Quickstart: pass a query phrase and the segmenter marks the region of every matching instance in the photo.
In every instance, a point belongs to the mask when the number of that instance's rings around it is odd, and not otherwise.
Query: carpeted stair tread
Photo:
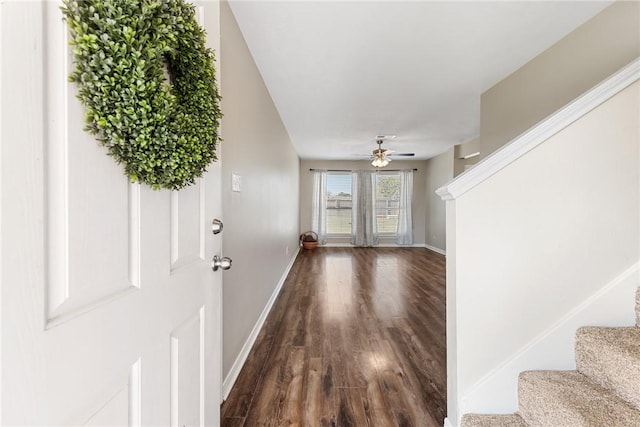
[[[613,328],[599,327],[582,327],[576,333],[576,361],[577,369],[593,381],[608,389],[640,410],[640,328],[636,327]]]
[[[591,381],[587,377],[576,371],[527,371],[520,374],[518,384],[519,413],[526,423],[533,426],[601,427],[605,426],[628,427],[640,427],[640,411],[599,385]]]
[[[527,427],[527,425],[521,417],[517,414],[496,415],[474,414],[465,414],[462,419],[461,427]]]

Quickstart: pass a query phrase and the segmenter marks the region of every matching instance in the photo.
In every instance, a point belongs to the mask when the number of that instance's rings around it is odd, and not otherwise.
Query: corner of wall
[[[431,248],[441,253],[445,253],[447,249],[446,244],[445,204],[435,192],[438,188],[452,180],[454,176],[454,154],[455,148],[452,147],[445,152],[437,156],[426,161],[426,183],[425,240],[427,247]]]

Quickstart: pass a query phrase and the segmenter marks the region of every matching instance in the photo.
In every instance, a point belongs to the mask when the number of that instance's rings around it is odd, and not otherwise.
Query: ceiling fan
[[[395,151],[387,149],[382,149],[381,144],[387,139],[393,139],[396,135],[392,136],[378,135],[376,138],[376,142],[378,145],[377,149],[373,150],[372,155],[372,160],[371,165],[377,168],[387,166],[392,159],[390,157],[396,157],[403,156],[410,157],[415,156],[415,153],[396,153]]]

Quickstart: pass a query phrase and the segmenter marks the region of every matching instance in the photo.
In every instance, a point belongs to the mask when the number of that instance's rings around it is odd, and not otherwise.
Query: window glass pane
[[[397,173],[379,173],[376,178],[376,216],[378,233],[383,234],[395,234],[397,229],[400,186],[400,175]]]
[[[327,173],[326,191],[327,193],[327,213],[326,217],[328,234],[351,234],[352,190],[352,179],[350,173]]]

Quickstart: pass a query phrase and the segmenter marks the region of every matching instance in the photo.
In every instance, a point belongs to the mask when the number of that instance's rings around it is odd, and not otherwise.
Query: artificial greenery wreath
[[[70,44],[74,47],[75,67],[69,78],[80,86],[78,97],[86,108],[86,130],[97,137],[117,162],[124,165],[125,172],[132,182],[143,182],[155,188],[179,189],[193,183],[195,178],[202,176],[210,162],[216,159],[216,147],[219,140],[218,131],[221,114],[219,106],[220,98],[215,78],[214,53],[205,46],[205,32],[196,22],[194,6],[183,0],[65,0],[62,9],[70,30]]]

